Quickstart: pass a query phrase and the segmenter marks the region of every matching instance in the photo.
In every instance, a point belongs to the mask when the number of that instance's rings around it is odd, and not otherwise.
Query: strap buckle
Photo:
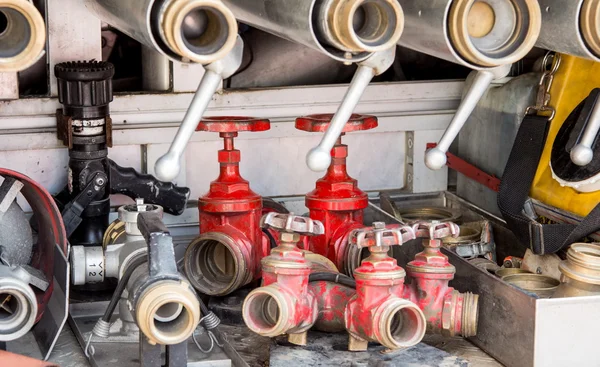
[[[542,116],[548,116],[550,122],[554,118],[556,111],[549,103],[551,98],[550,91],[554,77],[561,63],[561,57],[559,53],[549,52],[543,57],[542,66],[543,73],[538,85],[538,91],[535,105],[527,107],[526,111],[526,115],[535,114]]]

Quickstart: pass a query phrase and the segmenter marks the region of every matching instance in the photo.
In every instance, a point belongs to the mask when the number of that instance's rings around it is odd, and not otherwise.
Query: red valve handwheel
[[[316,114],[297,118],[295,125],[297,129],[309,132],[325,132],[329,126],[330,122],[333,117],[333,114]],[[378,120],[376,116],[353,114],[350,119],[346,124],[343,130],[343,133],[356,131],[369,130],[378,127]]]
[[[202,131],[223,133],[227,133],[245,131],[256,132],[270,130],[270,121],[267,119],[260,119],[252,117],[238,116],[223,116],[221,117],[211,117],[203,118],[197,126],[196,131]]]

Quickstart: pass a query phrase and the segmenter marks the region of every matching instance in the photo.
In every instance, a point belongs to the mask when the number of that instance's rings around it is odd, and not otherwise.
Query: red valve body
[[[344,317],[346,304],[356,291],[348,287],[335,283],[324,281],[309,282],[309,277],[312,272],[328,272],[337,273],[334,265],[324,257],[299,249],[296,245],[300,238],[298,234],[282,233],[279,246],[271,251],[271,254],[262,260],[263,274],[263,283],[261,287],[254,290],[246,297],[243,308],[244,321],[249,328],[260,335],[271,337],[287,333],[289,342],[300,345],[306,345],[306,332],[313,326],[318,330],[332,332],[344,331]]]
[[[309,248],[314,252],[327,257],[337,265],[338,269],[345,269],[344,263],[349,234],[355,229],[363,227],[363,211],[368,205],[368,199],[367,194],[358,188],[357,181],[348,175],[346,161],[348,154],[348,146],[341,143],[341,136],[331,151],[332,162],[323,178],[318,180],[315,189],[306,195],[305,203],[310,212],[310,217],[323,223],[325,227],[325,234],[311,238]],[[296,128],[301,130],[315,132],[322,132],[326,130],[333,116],[325,114],[304,117],[296,119]],[[343,130],[344,133],[354,131],[374,129],[378,125],[376,117],[370,116],[353,115]]]
[[[391,349],[395,349],[414,345],[421,341],[425,333],[425,319],[418,306],[407,300],[403,299],[405,271],[397,265],[396,260],[387,256],[387,246],[384,252],[378,254],[374,254],[362,261],[361,266],[354,271],[354,276],[356,280],[356,294],[347,304],[345,316],[345,323],[350,336],[349,350],[366,350],[369,341],[375,341]],[[402,312],[402,325],[398,326],[403,331],[394,329],[395,315]]]
[[[211,295],[225,295],[255,279],[260,279],[260,260],[269,253],[269,242],[260,229],[260,220],[262,213],[262,197],[252,191],[248,182],[241,177],[239,169],[241,154],[234,146],[234,138],[238,135],[238,131],[264,131],[270,128],[269,120],[259,120],[247,117],[215,117],[202,120],[196,130],[203,131],[219,132],[224,141],[224,148],[218,152],[218,160],[220,164],[220,173],[218,178],[211,183],[208,193],[198,199],[200,235],[190,246],[194,249],[215,240],[225,247],[233,259],[233,264],[224,261],[219,270],[233,277],[230,284],[202,284],[191,279],[194,286],[202,292]],[[204,254],[195,252],[194,256],[211,256],[215,259],[226,255],[213,249]],[[187,271],[189,278],[206,277],[205,272],[197,276],[192,276],[196,271]],[[231,266],[235,267],[232,275]]]
[[[428,332],[448,336],[462,335],[466,337],[475,335],[477,327],[477,312],[478,296],[471,293],[461,293],[449,286],[448,282],[454,278],[455,268],[448,262],[448,258],[440,252],[441,240],[425,240],[427,244],[424,251],[416,255],[414,260],[407,265],[408,276],[412,278],[412,283],[405,287],[403,297],[410,300],[419,305],[426,317]]]

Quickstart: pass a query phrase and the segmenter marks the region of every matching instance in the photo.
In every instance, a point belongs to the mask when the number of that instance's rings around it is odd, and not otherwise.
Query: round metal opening
[[[252,298],[248,300],[247,311],[246,313],[251,319],[252,328],[262,332],[275,328],[279,324],[281,316],[279,305],[274,297],[267,293],[256,293],[251,296]]]
[[[184,307],[179,303],[173,302],[172,302],[161,305],[154,315],[155,320],[163,323],[172,321],[176,319],[181,313]]]
[[[11,58],[17,56],[26,50],[32,38],[32,29],[26,17],[20,12],[15,9],[4,7],[0,7],[0,58]]]
[[[392,338],[399,346],[408,346],[413,345],[419,342],[417,339],[421,336],[421,332],[423,328],[422,317],[417,309],[410,307],[403,307],[405,308],[400,308],[393,313],[389,325],[389,331]]]
[[[182,333],[187,331],[191,316],[189,310],[181,304],[174,302],[169,302],[160,306],[153,316],[153,321],[155,329],[160,334],[160,339],[178,338]]]
[[[184,44],[191,52],[201,55],[216,53],[224,46],[228,39],[230,30],[228,26],[227,20],[223,14],[213,8],[204,6],[200,6],[190,11],[184,18],[181,28],[181,33]]]
[[[224,295],[243,284],[238,284],[245,275],[240,273],[238,261],[235,255],[227,244],[216,239],[211,238],[197,240],[189,246],[185,256],[185,270],[192,285],[202,293],[209,295]]]
[[[492,67],[515,62],[531,50],[540,31],[541,25],[541,13],[539,5],[536,0],[457,0],[452,2],[450,9],[448,23],[448,34],[451,42],[457,53],[468,62],[479,66]]]
[[[389,3],[375,0],[367,0],[357,7],[352,16],[352,20],[353,30],[360,42],[370,47],[375,47],[388,42],[395,32],[398,22],[395,9]]]
[[[5,289],[0,292],[0,336],[5,336],[0,338],[2,340],[12,340],[19,337],[30,330],[25,330],[33,325],[35,315],[32,315],[33,310],[28,298],[19,290]]]
[[[8,323],[13,319],[18,316],[21,311],[22,307],[21,303],[18,297],[10,293],[0,293],[0,323]]]
[[[0,36],[7,31],[8,27],[8,18],[4,12],[0,10]]]

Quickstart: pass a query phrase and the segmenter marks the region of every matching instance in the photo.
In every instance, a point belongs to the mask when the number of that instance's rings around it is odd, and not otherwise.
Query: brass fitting
[[[46,28],[42,16],[32,3],[26,0],[0,0],[0,21],[0,41],[0,72],[17,72],[26,69],[42,57],[46,41]]]
[[[401,7],[396,0],[326,0],[320,8],[320,21],[317,25],[322,37],[335,48],[349,52],[376,52],[386,50],[394,46],[400,38],[404,28],[404,15]]]
[[[580,19],[580,26],[581,32],[586,43],[595,55],[600,55],[600,0],[587,0],[582,4]]]
[[[244,254],[244,249],[250,249],[251,245],[246,241],[242,235],[234,236],[230,233],[225,232],[209,232],[201,235],[188,246],[184,259],[184,265],[185,271],[192,285],[201,292],[208,295],[217,296],[226,295],[252,281],[253,277],[253,271],[247,261],[249,256]]]
[[[448,30],[451,41],[459,54],[471,63],[484,67],[493,67],[513,63],[523,58],[533,47],[539,35],[541,27],[541,11],[537,0],[458,0],[452,2],[448,20]]]
[[[294,335],[306,332],[315,322],[318,314],[317,305],[313,296],[309,293],[305,293],[301,299],[298,298],[284,287],[279,286],[276,282],[267,286],[258,288],[251,292],[246,298],[243,304],[243,314],[244,320],[248,328],[257,334],[268,337],[273,337],[284,334]],[[296,304],[298,302],[306,303],[311,311],[304,314],[298,314]]]
[[[554,294],[552,298],[590,296],[600,294],[600,246],[597,244],[581,243],[576,243],[571,245],[567,252],[567,259],[559,264],[559,269],[562,274],[562,283]]]
[[[151,285],[144,289],[137,302],[135,313],[137,324],[140,329],[152,344],[171,345],[180,343],[186,340],[192,335],[200,320],[200,305],[193,288],[185,281],[166,280]]]
[[[160,22],[163,26],[159,28],[161,37],[172,51],[191,61],[203,64],[208,64],[221,59],[232,50],[236,42],[237,33],[237,22],[232,12],[219,0],[186,0],[184,1],[171,1],[170,5],[160,14]]]

